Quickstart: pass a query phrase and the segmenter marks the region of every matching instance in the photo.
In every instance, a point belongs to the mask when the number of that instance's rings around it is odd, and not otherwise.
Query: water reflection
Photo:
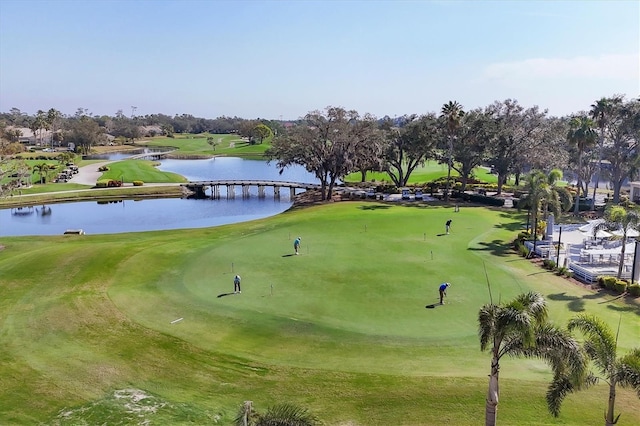
[[[169,229],[201,228],[253,220],[278,214],[288,209],[292,205],[287,196],[278,201],[270,197],[261,198],[253,197],[249,199],[196,200],[192,199],[120,200],[112,202],[100,203],[93,201],[55,204],[47,207],[46,214],[42,214],[45,210],[28,207],[0,210],[0,236],[47,235],[62,235],[67,229],[81,229],[87,234],[104,234],[149,231]]]
[[[0,236],[41,235],[61,235],[68,229],[82,229],[88,234],[122,233],[158,230],[207,227],[240,222],[271,216],[287,210],[292,204],[288,191],[281,191],[281,199],[273,199],[273,188],[265,187],[265,198],[259,198],[256,187],[250,188],[250,197],[246,199],[238,195],[233,199],[226,199],[226,188],[221,187],[222,199],[216,200],[169,199],[134,201],[130,200],[120,200],[113,202],[79,202],[55,204],[51,206],[0,209]],[[281,175],[274,163],[229,157],[219,157],[214,159],[198,160],[162,160],[158,169],[180,174],[193,181],[232,179],[247,179],[317,183],[317,179],[302,167],[296,166],[285,169]],[[103,159],[115,161],[129,157],[135,153],[106,153]]]

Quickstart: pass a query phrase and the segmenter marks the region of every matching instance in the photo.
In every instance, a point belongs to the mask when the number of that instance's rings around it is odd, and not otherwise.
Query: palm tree
[[[640,210],[637,208],[626,209],[621,206],[611,206],[605,210],[604,221],[596,225],[593,230],[594,235],[600,230],[615,231],[615,235],[622,240],[621,253],[618,268],[617,279],[621,278],[622,272],[624,265],[626,249],[626,241],[628,236],[632,230],[636,230],[640,225]]]
[[[576,216],[579,212],[579,200],[582,184],[582,159],[584,151],[589,147],[594,145],[597,138],[597,135],[593,128],[594,124],[592,120],[585,116],[579,116],[573,118],[570,122],[570,128],[567,135],[567,139],[569,143],[575,146],[578,152],[577,183],[577,190],[574,209]]]
[[[602,98],[591,105],[590,117],[592,118],[599,129],[598,151],[599,159],[597,171],[597,179],[593,191],[591,210],[595,210],[595,201],[596,191],[599,186],[600,175],[602,163],[602,156],[604,145],[604,132],[615,110],[615,106],[619,105],[622,101],[622,96],[615,96],[611,98]]]
[[[264,415],[253,411],[253,406],[251,401],[245,401],[241,407],[234,423],[235,426],[315,426],[320,424],[319,420],[306,409],[292,404],[280,404],[270,407]]]
[[[602,375],[604,380],[609,384],[609,393],[607,409],[605,415],[605,426],[612,426],[616,424],[621,414],[614,417],[615,398],[617,385],[635,390],[640,398],[640,348],[635,348],[629,353],[621,358],[617,358],[617,337],[608,325],[598,318],[592,315],[582,314],[570,320],[568,326],[569,330],[580,330],[585,336],[584,349]]]
[[[39,174],[40,178],[40,184],[44,183],[45,178],[48,173],[49,169],[49,164],[45,163],[39,163],[41,164],[34,165],[33,168],[34,173],[35,173]]]
[[[444,104],[441,110],[441,117],[445,119],[446,125],[448,145],[447,162],[448,169],[446,186],[445,201],[449,199],[450,180],[452,164],[453,150],[453,142],[459,129],[464,112],[461,105],[456,101],[449,101],[448,103]]]
[[[563,177],[561,170],[557,169],[553,169],[547,174],[539,170],[535,170],[528,174],[525,181],[525,187],[526,195],[523,196],[518,204],[518,209],[525,207],[530,211],[534,225],[537,222],[540,212],[546,220],[549,209],[557,217],[563,211],[567,211],[571,206],[571,196],[566,188],[557,186],[557,184]],[[534,234],[534,251],[535,249],[536,239]]]
[[[479,334],[482,351],[490,349],[492,353],[491,366],[485,412],[485,425],[496,425],[499,396],[499,380],[500,360],[505,355],[541,358],[550,364],[554,372],[554,379],[550,386],[548,393],[554,396],[553,401],[557,401],[557,408],[565,393],[556,389],[561,388],[559,383],[568,383],[577,389],[584,378],[585,361],[578,343],[565,331],[559,329],[546,322],[547,316],[546,302],[540,294],[530,292],[518,296],[506,305],[487,304],[479,310]],[[556,415],[559,408],[554,412],[554,407],[550,403],[549,410]]]

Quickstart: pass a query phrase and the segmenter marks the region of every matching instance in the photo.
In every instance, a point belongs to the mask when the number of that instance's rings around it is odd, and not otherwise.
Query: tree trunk
[[[602,126],[600,130],[600,135],[598,147],[598,151],[599,157],[597,169],[596,174],[596,180],[593,191],[593,196],[591,206],[591,210],[595,212],[595,206],[596,190],[598,190],[601,171],[602,163],[602,148],[604,144],[604,129]]]
[[[626,241],[626,229],[623,234],[622,247],[621,246],[620,262],[619,262],[617,278],[620,279],[621,277],[625,257]],[[630,278],[633,280],[633,277]]]
[[[579,214],[579,201],[581,189],[582,182],[581,181],[581,177],[580,173],[582,164],[582,152],[579,153],[578,162],[577,182],[576,189],[576,196],[574,210],[574,214],[577,215]]]
[[[614,420],[614,411],[616,392],[616,388],[615,390],[616,385],[615,378],[610,384],[609,395],[608,406],[606,415],[605,420],[605,426],[613,426],[617,423],[617,419]]]
[[[506,180],[506,175],[503,175],[499,174],[498,177],[497,187],[497,191],[496,195],[501,195],[503,185]]]
[[[366,176],[367,172],[366,170],[362,170],[360,171],[361,175],[361,181],[363,184],[366,180]]]
[[[447,202],[449,201],[450,182],[451,172],[452,159],[453,143],[452,136],[449,137],[448,156],[448,171],[447,176],[446,189],[444,201]]]
[[[499,397],[499,363],[498,358],[494,356],[491,362],[491,373],[489,377],[489,386],[486,400],[485,415],[485,426],[495,426],[497,421],[497,417]]]

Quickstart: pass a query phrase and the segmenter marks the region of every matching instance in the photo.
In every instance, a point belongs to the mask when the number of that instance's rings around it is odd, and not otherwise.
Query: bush
[[[555,269],[556,265],[556,262],[550,259],[546,259],[544,260],[543,261],[543,267],[546,269],[551,270]]]
[[[627,289],[628,294],[634,297],[640,297],[640,284],[632,284],[628,285],[626,291]]]
[[[466,201],[494,206],[503,207],[505,202],[505,200],[501,198],[498,198],[476,194],[466,194],[461,195],[465,202]]]
[[[102,166],[98,168],[98,171],[103,172],[109,171],[110,170],[108,166]]]
[[[572,278],[574,273],[570,269],[564,268],[567,270],[564,273],[564,275],[568,278]]]
[[[605,276],[598,276],[596,279],[596,281],[599,286],[599,287],[603,288],[607,287],[605,285]]]
[[[524,245],[520,245],[518,253],[523,257],[528,257],[530,252],[530,250]]]
[[[134,186],[143,186],[144,182],[139,180],[134,180],[133,183]]]
[[[617,281],[617,279],[616,277],[608,276],[604,278],[604,287],[609,290],[613,290],[615,289],[615,285]]]
[[[617,280],[617,278],[613,285],[613,289],[616,293],[621,294],[625,292],[627,288],[627,281]]]
[[[566,275],[568,268],[564,267],[559,267],[556,272],[558,276]]]
[[[98,182],[97,180],[95,187],[100,188],[105,188],[108,186],[109,180],[99,180]]]

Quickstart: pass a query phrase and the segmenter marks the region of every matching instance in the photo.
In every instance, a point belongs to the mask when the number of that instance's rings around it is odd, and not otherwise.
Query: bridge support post
[[[260,198],[264,198],[265,196],[265,189],[264,185],[258,185],[258,197]]]
[[[243,198],[248,198],[250,197],[250,193],[249,191],[250,187],[248,185],[244,185],[243,183],[242,188],[242,194]]]
[[[219,185],[212,185],[212,198],[215,199],[220,199],[220,189]]]
[[[229,184],[231,185],[227,185],[227,199],[234,199],[235,197],[235,185]]]
[[[295,197],[296,193],[295,195],[295,188],[293,187],[288,188],[290,189],[290,200],[293,201]]]
[[[274,186],[274,199],[280,199],[280,187],[278,186]]]

